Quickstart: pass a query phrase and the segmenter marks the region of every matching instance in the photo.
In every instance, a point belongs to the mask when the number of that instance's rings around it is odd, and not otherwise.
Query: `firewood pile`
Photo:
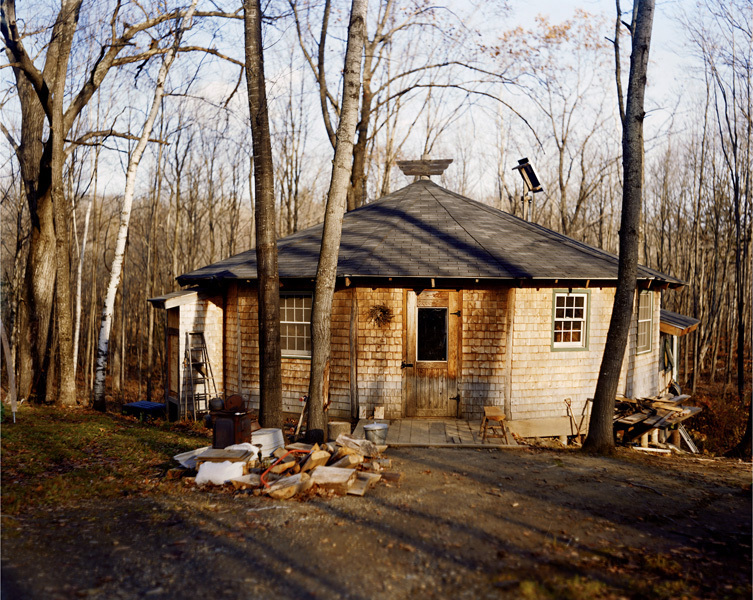
[[[680,449],[680,440],[684,441],[692,453],[697,451],[682,423],[702,410],[703,408],[684,404],[691,396],[664,394],[658,396],[634,399],[618,396],[616,400],[614,420],[615,436],[624,444],[631,444],[639,439],[643,449],[649,448],[649,442],[658,449],[668,451]]]
[[[222,450],[206,449],[194,456],[197,475],[193,480],[197,485],[209,482],[218,485],[232,486],[235,490],[247,490],[256,495],[267,495],[272,498],[279,499],[316,495],[363,495],[380,481],[398,482],[403,474],[391,471],[391,460],[382,456],[387,447],[364,439],[358,439],[346,434],[340,434],[336,441],[320,444],[293,443],[277,448],[271,456],[259,457],[259,452],[248,443]],[[189,473],[174,468],[171,477],[180,477]],[[186,478],[189,484],[193,478]]]

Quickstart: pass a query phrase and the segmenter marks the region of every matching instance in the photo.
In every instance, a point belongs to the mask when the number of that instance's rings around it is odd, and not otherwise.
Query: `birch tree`
[[[140,162],[149,140],[161,105],[167,74],[174,60],[183,34],[191,25],[198,0],[193,0],[184,17],[178,22],[172,44],[164,56],[158,73],[150,110],[140,136],[128,163],[123,201],[120,216],[120,222],[114,257],[102,315],[97,352],[97,361],[93,393],[93,407],[98,410],[106,411],[105,390],[105,380],[110,337],[115,300],[121,277],[137,175]]]
[[[632,45],[625,117],[623,124],[623,170],[624,176],[619,251],[618,280],[609,328],[595,393],[593,408],[589,424],[589,432],[584,445],[585,450],[602,454],[611,452],[614,446],[613,427],[614,406],[633,310],[637,278],[640,220],[642,200],[644,165],[643,121],[645,117],[644,100],[654,9],[654,0],[638,0],[639,4],[631,27]]]
[[[353,156],[354,138],[358,113],[361,65],[364,43],[367,0],[353,0],[352,3],[344,68],[342,103],[336,137],[334,158],[325,214],[322,241],[317,271],[311,323],[312,355],[309,384],[308,423],[307,437],[312,441],[323,441],[326,434],[326,420],[325,407],[328,403],[331,347],[330,346],[332,303],[336,279],[343,219],[349,188]]]

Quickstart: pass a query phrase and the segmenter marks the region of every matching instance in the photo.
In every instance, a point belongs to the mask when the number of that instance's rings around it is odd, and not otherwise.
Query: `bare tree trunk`
[[[154,294],[156,266],[155,268],[156,257],[153,249],[156,243],[157,217],[160,204],[163,178],[162,160],[164,146],[160,144],[158,152],[156,169],[155,170],[156,184],[150,212],[150,230],[147,251],[146,294],[146,298]],[[147,350],[146,399],[152,402],[153,349],[154,327],[154,309],[148,311]],[[164,138],[165,120],[163,111],[160,126],[160,139]]]
[[[257,237],[256,250],[257,259],[260,381],[260,421],[263,427],[281,428],[283,421],[282,408],[281,356],[279,305],[279,280],[277,258],[274,177],[268,110],[265,84],[262,39],[262,13],[260,0],[245,0],[244,4],[246,71],[253,145],[256,204],[255,217]]]
[[[123,202],[121,210],[119,231],[103,310],[97,352],[97,362],[93,395],[93,408],[102,411],[106,411],[105,392],[105,380],[110,334],[115,298],[119,284],[123,265],[138,168],[145,149],[148,142],[161,104],[167,73],[175,57],[183,31],[191,23],[198,0],[192,0],[192,4],[177,29],[172,47],[167,52],[158,74],[153,98],[150,110],[137,144],[129,160]]]
[[[590,420],[588,436],[584,444],[584,450],[600,453],[610,453],[614,447],[613,424],[615,397],[619,381],[633,310],[637,278],[639,235],[643,181],[643,168],[644,150],[643,141],[644,97],[654,10],[654,0],[639,0],[633,27],[632,49],[625,122],[623,124],[623,165],[624,177],[619,259],[618,282],[605,348],[594,398],[594,404]]]
[[[309,387],[308,423],[307,438],[314,441],[324,440],[326,432],[325,406],[328,402],[328,387],[331,349],[330,340],[332,303],[336,278],[343,217],[346,203],[352,164],[353,141],[356,125],[359,96],[361,61],[364,43],[367,0],[353,0],[352,4],[344,69],[343,98],[335,145],[335,154],[326,208],[321,250],[318,264],[311,325],[312,345],[312,356]]]
[[[8,379],[8,393],[10,400],[10,405],[14,423],[15,421],[15,415],[17,408],[17,399],[16,392],[15,371],[13,361],[5,329],[1,320],[0,321],[0,341],[2,345],[2,355],[5,360]]]
[[[61,14],[64,23],[61,27],[61,51],[57,53],[55,70],[56,76],[52,85],[52,113],[50,122],[51,158],[51,191],[54,210],[54,219],[56,242],[55,254],[56,272],[55,298],[59,345],[59,383],[57,401],[59,405],[70,406],[76,404],[76,395],[73,347],[73,323],[70,282],[69,238],[68,225],[69,219],[63,184],[64,150],[66,130],[64,119],[63,101],[65,92],[67,65],[79,16],[80,2],[73,1],[64,2]]]
[[[88,236],[92,208],[96,200],[98,179],[97,176],[99,155],[100,147],[94,150],[94,156],[92,168],[93,174],[93,189],[92,196],[87,207],[84,223],[84,228],[82,236],[80,253],[76,277],[76,293],[75,316],[75,324],[73,350],[74,366],[74,379],[76,374],[78,365],[79,347],[81,324],[82,300],[82,289],[83,269],[85,261]]]
[[[23,47],[21,36],[17,30],[14,0],[3,0],[0,4],[0,26],[7,56],[13,68],[21,111],[21,139],[17,154],[26,193],[32,227],[21,302],[18,317],[19,342],[18,347],[19,394],[22,398],[35,397],[46,398],[46,372],[49,361],[51,322],[55,291],[57,250],[52,186],[53,136],[48,136],[47,142],[43,142],[45,126],[53,116],[53,103],[62,110],[63,97],[51,99],[48,84],[54,86],[57,77],[65,78],[65,71],[58,72],[60,54],[68,55],[71,49],[65,45],[73,37],[63,32],[71,27],[75,30],[80,3],[64,3],[55,21],[43,71],[37,71]],[[44,106],[40,98],[40,94],[46,99]],[[54,164],[62,164],[59,157]],[[62,172],[59,180],[62,187]]]
[[[347,203],[347,211],[353,210],[363,204],[365,194],[366,178],[365,170],[366,166],[366,148],[369,131],[369,120],[372,109],[371,105],[373,97],[371,89],[371,83],[373,52],[376,44],[369,44],[364,57],[364,73],[362,85],[360,118],[357,125],[357,140],[353,152],[353,164],[351,176],[351,185],[349,191]]]

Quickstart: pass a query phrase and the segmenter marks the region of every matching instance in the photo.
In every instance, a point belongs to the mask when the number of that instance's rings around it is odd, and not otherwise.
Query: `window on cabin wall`
[[[295,357],[311,357],[311,343],[310,330],[312,299],[311,294],[296,293],[292,294],[280,294],[280,318],[281,350],[282,356]]]
[[[637,336],[636,353],[643,353],[651,351],[652,347],[652,333],[653,329],[652,325],[653,317],[653,293],[649,291],[641,291],[639,295],[638,316]]]
[[[554,291],[552,346],[553,350],[569,350],[588,349],[588,329],[589,295],[587,291],[580,292]]]

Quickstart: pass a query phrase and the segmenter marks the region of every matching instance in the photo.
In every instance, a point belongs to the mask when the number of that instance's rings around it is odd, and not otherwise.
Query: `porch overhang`
[[[694,331],[700,325],[700,320],[674,312],[668,310],[662,309],[660,315],[660,329],[661,333],[677,336],[684,336]]]

